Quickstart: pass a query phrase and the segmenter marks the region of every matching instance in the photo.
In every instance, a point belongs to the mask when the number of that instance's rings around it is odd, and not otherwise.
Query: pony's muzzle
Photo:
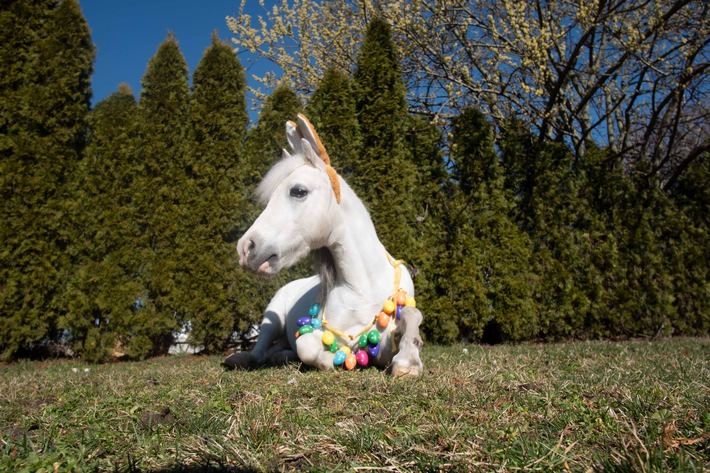
[[[272,264],[278,257],[276,253],[270,248],[266,247],[260,243],[259,239],[255,236],[245,235],[239,241],[237,245],[237,250],[240,260],[241,266],[259,274],[268,275],[274,273],[274,268]]]

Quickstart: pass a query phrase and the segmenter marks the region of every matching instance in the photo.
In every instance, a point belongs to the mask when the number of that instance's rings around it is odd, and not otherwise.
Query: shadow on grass
[[[151,473],[257,473],[259,470],[248,468],[220,465],[174,465],[168,468],[156,470],[151,470]],[[131,473],[137,473],[142,472],[142,470],[131,470]]]

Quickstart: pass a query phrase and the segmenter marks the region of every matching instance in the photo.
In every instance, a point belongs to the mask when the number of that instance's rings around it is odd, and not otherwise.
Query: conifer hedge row
[[[90,110],[90,82],[94,57],[89,31],[76,0],[11,2],[0,11],[0,183],[2,218],[0,260],[0,354],[4,360],[33,355],[57,343],[92,362],[122,355],[137,359],[165,353],[179,330],[188,329],[193,343],[212,353],[224,350],[232,335],[257,323],[270,296],[284,281],[310,273],[307,262],[269,281],[255,279],[238,268],[234,243],[261,211],[249,195],[285,145],[284,122],[303,110],[317,127],[336,168],[368,205],[382,240],[391,253],[408,262],[415,276],[419,305],[425,314],[424,335],[429,342],[449,343],[462,339],[480,342],[673,335],[708,335],[710,331],[710,166],[707,155],[693,163],[667,192],[644,179],[641,165],[607,160],[604,148],[589,142],[585,155],[576,157],[564,143],[542,142],[513,116],[497,137],[485,116],[475,109],[464,110],[448,124],[446,146],[439,128],[407,111],[407,95],[388,25],[376,19],[370,23],[353,76],[329,69],[304,109],[295,93],[282,85],[267,99],[256,125],[248,129],[244,70],[229,47],[214,37],[188,85],[189,71],[174,37],[169,36],[149,62],[138,101],[126,85]]]

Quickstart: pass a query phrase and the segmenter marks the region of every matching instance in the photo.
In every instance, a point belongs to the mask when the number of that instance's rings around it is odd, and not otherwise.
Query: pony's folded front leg
[[[394,377],[419,377],[423,372],[423,365],[420,358],[420,349],[423,344],[418,330],[423,319],[421,312],[417,309],[412,307],[403,307],[395,334],[395,339],[398,340],[398,352],[394,357],[392,363],[391,372]]]
[[[315,367],[320,370],[330,370],[334,368],[333,360],[335,355],[325,348],[322,341],[322,330],[316,330],[316,331],[302,335],[296,340],[297,353],[300,361],[307,365]]]
[[[229,369],[246,369],[253,368],[265,365],[270,361],[268,357],[274,358],[273,352],[280,347],[275,346],[274,342],[282,336],[285,316],[278,313],[273,310],[267,310],[261,324],[259,333],[256,344],[251,352],[236,352],[223,360],[222,365]]]

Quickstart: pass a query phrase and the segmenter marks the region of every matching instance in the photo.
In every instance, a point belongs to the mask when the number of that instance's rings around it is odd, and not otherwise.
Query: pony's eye
[[[301,200],[305,198],[308,194],[308,190],[300,186],[295,186],[290,189],[290,196],[297,199]]]

